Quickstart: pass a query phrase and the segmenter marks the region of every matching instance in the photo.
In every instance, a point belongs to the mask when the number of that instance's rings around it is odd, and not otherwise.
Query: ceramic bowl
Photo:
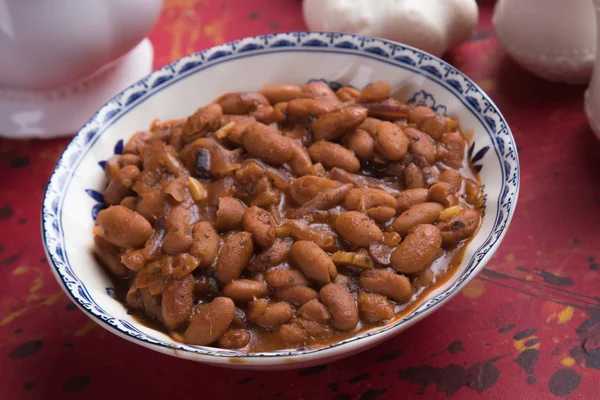
[[[491,258],[505,234],[514,212],[519,188],[519,166],[515,143],[506,121],[488,96],[471,80],[446,62],[414,48],[383,40],[345,34],[296,32],[247,38],[219,46],[188,56],[162,68],[125,90],[100,109],[79,132],[67,148],[52,173],[43,202],[42,221],[43,240],[50,265],[60,284],[75,303],[99,325],[128,340],[159,352],[186,359],[223,366],[259,369],[276,369],[300,367],[329,362],[362,351],[396,335],[436,310],[464,287]],[[469,245],[462,263],[452,279],[432,293],[410,314],[386,326],[365,332],[333,345],[251,354],[230,350],[181,344],[162,333],[138,323],[117,299],[110,278],[92,256],[92,229],[97,212],[102,208],[102,191],[106,184],[103,168],[105,160],[122,151],[124,141],[138,130],[147,128],[155,117],[165,120],[187,116],[224,92],[255,90],[266,84],[290,83],[303,84],[312,79],[326,80],[332,85],[349,84],[360,89],[374,80],[388,80],[395,89],[394,95],[416,105],[427,105],[438,112],[458,119],[465,131],[473,132],[469,150],[470,160],[481,177],[484,193],[484,214],[482,226]]]
[[[132,49],[149,33],[159,16],[163,0],[100,0],[88,3],[77,0],[63,0],[59,2],[50,2],[43,0],[5,0],[0,3],[0,83],[1,89],[42,90],[57,89],[76,82],[123,55]]]

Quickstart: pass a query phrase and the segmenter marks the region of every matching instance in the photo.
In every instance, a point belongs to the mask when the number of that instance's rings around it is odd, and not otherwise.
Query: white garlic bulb
[[[521,66],[539,77],[552,81],[568,83],[587,83],[591,75],[596,52],[596,28],[594,4],[589,0],[530,0],[526,1],[516,0],[499,0],[495,6],[493,20],[497,35],[505,49]]]
[[[331,31],[364,35],[389,39],[419,48],[440,57],[448,49],[466,40],[472,33],[478,18],[478,10],[475,0],[316,0],[303,0],[303,12],[305,21],[310,31]]]

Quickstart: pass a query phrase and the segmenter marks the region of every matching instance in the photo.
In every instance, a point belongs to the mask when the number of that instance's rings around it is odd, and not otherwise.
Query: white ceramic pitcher
[[[153,52],[149,41],[142,41],[157,20],[163,0],[0,0],[0,136],[17,137],[47,137],[73,134],[105,102],[125,87],[149,73],[152,67]]]

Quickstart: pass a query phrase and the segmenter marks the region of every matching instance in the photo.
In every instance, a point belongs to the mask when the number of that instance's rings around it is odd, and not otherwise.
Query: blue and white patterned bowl
[[[54,169],[43,201],[42,220],[43,241],[51,267],[62,287],[75,303],[96,322],[110,331],[133,342],[163,353],[201,362],[242,368],[275,369],[299,367],[332,361],[369,348],[397,334],[428,315],[460,290],[487,263],[499,246],[514,212],[519,188],[519,166],[515,143],[506,121],[488,96],[468,78],[446,62],[414,48],[383,40],[345,34],[297,32],[246,38],[191,55],[164,67],[123,91],[99,110],[79,132],[67,148]],[[138,323],[114,297],[111,281],[92,256],[92,230],[95,215],[102,206],[102,192],[106,182],[103,170],[104,160],[122,151],[123,141],[138,130],[147,128],[154,118],[165,120],[186,116],[224,92],[255,90],[266,84],[289,83],[303,84],[312,79],[323,79],[329,82],[347,84],[360,88],[375,80],[388,80],[396,90],[394,95],[416,104],[423,104],[459,120],[464,130],[474,132],[469,155],[484,184],[485,214],[481,228],[468,247],[463,262],[453,278],[433,293],[412,313],[390,325],[369,331],[330,346],[251,354],[228,350],[177,343],[164,334]]]

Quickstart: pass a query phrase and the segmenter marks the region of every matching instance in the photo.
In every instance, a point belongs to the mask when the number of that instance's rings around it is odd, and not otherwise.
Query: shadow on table
[[[497,82],[499,91],[501,91],[503,96],[514,105],[526,108],[531,108],[538,107],[540,104],[547,105],[555,103],[559,104],[566,98],[580,97],[583,102],[583,95],[587,85],[571,85],[547,81],[537,77],[521,67],[513,60],[506,54],[500,58],[497,73]]]

